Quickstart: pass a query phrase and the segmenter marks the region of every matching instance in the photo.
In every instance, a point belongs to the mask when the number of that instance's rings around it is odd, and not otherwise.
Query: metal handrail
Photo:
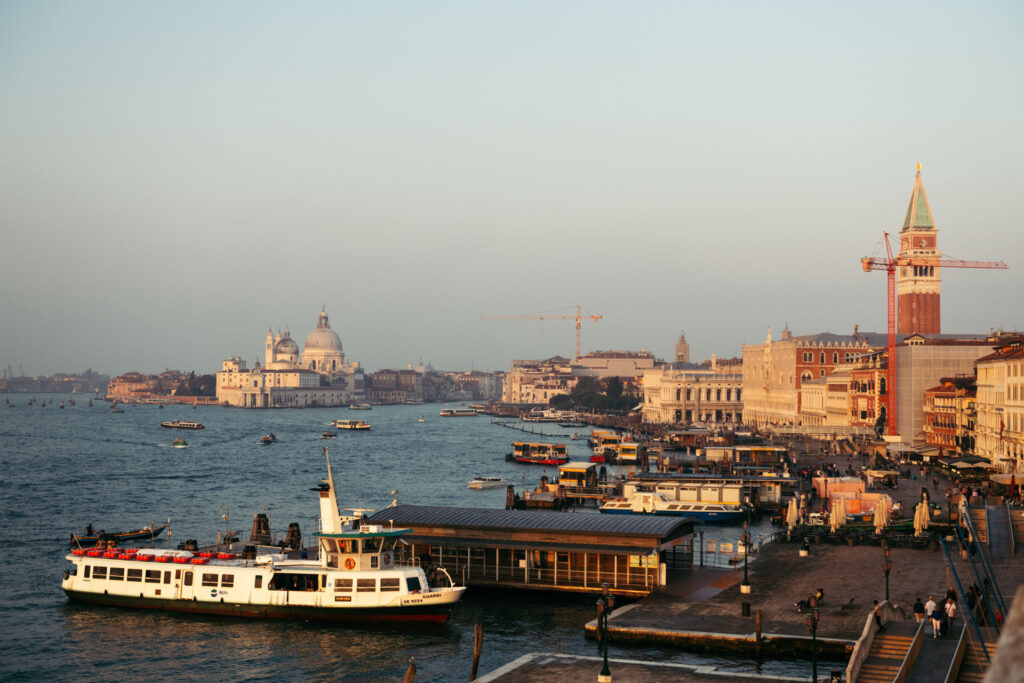
[[[1006,510],[1009,530],[1009,537],[1011,552],[1011,557],[1015,557],[1015,544],[1013,524],[1012,516],[1009,501],[1004,498],[1004,506]]]
[[[927,620],[922,620],[918,625],[910,647],[907,652],[893,683],[904,683],[911,670],[922,645],[924,634],[924,626]]]
[[[947,547],[943,538],[940,535],[939,541],[947,560],[947,564],[956,583],[960,595],[965,598],[966,594],[963,588],[957,572]],[[978,638],[982,651],[985,656],[987,662],[991,661],[990,657],[979,628],[971,610],[965,610],[968,614],[972,626]],[[963,603],[966,604],[966,598]]]
[[[1002,614],[1007,614],[1007,610],[997,583],[996,578],[987,559],[984,549],[977,541],[977,532],[965,501],[961,500],[961,519],[966,519],[973,539],[977,547],[977,553],[990,585],[993,597]]]
[[[943,679],[944,683],[950,683],[955,680],[960,668],[968,643],[968,630],[965,623],[964,628],[962,628],[960,637],[958,640],[956,649],[945,676]]]
[[[997,631],[999,630],[998,624],[992,611],[990,601],[986,596],[982,595],[978,597],[986,612],[986,620],[990,623],[995,624]],[[975,578],[975,585],[982,582],[972,556],[968,552],[968,565],[971,569]],[[960,527],[954,527],[958,541],[962,547],[967,547],[966,542],[961,533]]]

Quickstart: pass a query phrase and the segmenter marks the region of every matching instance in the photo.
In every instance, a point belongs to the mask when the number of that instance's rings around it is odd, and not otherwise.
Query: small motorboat
[[[496,477],[477,477],[470,482],[466,488],[480,490],[500,487],[504,487],[508,485],[508,481],[502,478]]]
[[[71,545],[94,545],[101,540],[113,541],[117,544],[129,541],[150,540],[161,534],[169,525],[165,524],[157,526],[146,526],[128,531],[108,533],[103,531],[95,533],[91,525],[86,527],[86,533],[82,535],[71,533]]]
[[[339,430],[367,431],[371,429],[371,425],[363,420],[334,420],[334,426]]]
[[[337,433],[335,432],[328,431],[324,431],[321,436],[322,439],[335,438],[337,437]]]
[[[422,423],[425,422],[424,416],[423,418],[422,416],[418,418],[418,422]]]
[[[272,433],[264,436],[261,439],[262,445],[269,445],[277,442],[276,436]]]
[[[182,438],[176,438],[172,444],[174,448],[185,448],[189,446],[186,440]]]
[[[573,440],[581,440],[585,438],[586,438],[584,434],[578,432],[570,435],[570,439]]]

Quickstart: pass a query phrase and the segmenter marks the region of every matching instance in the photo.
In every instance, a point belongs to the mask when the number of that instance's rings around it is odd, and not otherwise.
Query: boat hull
[[[541,459],[520,458],[513,455],[512,460],[519,463],[524,464],[554,466],[559,466],[567,463],[569,458],[561,459],[553,459],[549,458]]]
[[[421,606],[329,608],[304,606],[243,604],[237,603],[153,598],[97,593],[64,589],[65,594],[72,601],[127,608],[145,609],[203,615],[263,619],[295,619],[351,623],[421,623],[444,624],[448,618],[455,603],[425,604]]]
[[[119,533],[112,533],[106,534],[105,538],[111,539],[118,543],[141,540],[148,540],[153,539],[161,534],[168,526],[165,524],[146,530],[141,530]],[[72,541],[82,545],[93,545],[100,541],[102,537],[98,534],[90,535],[82,535],[72,534]]]

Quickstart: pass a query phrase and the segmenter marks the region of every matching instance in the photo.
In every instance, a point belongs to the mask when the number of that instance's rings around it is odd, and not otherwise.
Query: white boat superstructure
[[[508,486],[508,481],[502,478],[496,477],[477,477],[471,481],[470,481],[467,488],[472,489],[485,489]]]
[[[432,587],[422,567],[395,563],[395,547],[410,530],[364,524],[362,516],[340,516],[328,459],[328,477],[315,490],[319,494],[321,526],[316,559],[299,559],[271,548],[259,548],[240,554],[229,552],[196,552],[184,550],[96,548],[75,550],[66,557],[72,564],[61,585],[69,598],[86,602],[184,612],[263,618],[285,618],[361,622],[444,622],[466,587]]]

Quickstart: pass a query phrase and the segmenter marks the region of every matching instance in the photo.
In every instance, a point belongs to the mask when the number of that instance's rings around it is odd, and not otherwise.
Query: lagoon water
[[[505,462],[512,440],[546,440],[492,424],[488,417],[439,418],[440,405],[378,407],[366,412],[332,409],[252,411],[215,407],[123,406],[125,413],[113,413],[104,401],[89,407],[85,396],[40,395],[34,405],[27,405],[30,394],[7,394],[0,402],[0,575],[0,678],[16,680],[59,679],[95,680],[162,679],[281,680],[338,679],[358,681],[399,681],[414,657],[419,681],[468,681],[472,660],[474,622],[483,623],[484,641],[479,670],[483,674],[531,651],[596,655],[597,645],[583,636],[583,625],[596,614],[593,597],[469,590],[444,628],[384,630],[303,622],[272,622],[178,615],[68,603],[60,588],[70,533],[87,525],[112,531],[171,521],[171,544],[193,538],[209,544],[227,524],[247,538],[254,512],[269,512],[274,532],[281,535],[295,521],[307,539],[314,530],[317,498],[310,490],[326,475],[322,448],[328,445],[342,507],[379,509],[394,500],[414,504],[504,508],[505,490],[468,491],[467,482],[477,475],[502,476],[521,489],[535,486],[544,468]],[[707,664],[733,671],[809,676],[810,663],[719,658],[660,648],[611,645],[609,657]],[[365,419],[374,426],[370,432],[340,431],[336,440],[319,438],[332,418]],[[207,426],[204,431],[164,430],[158,424],[171,419],[197,420]],[[588,458],[586,443],[563,438],[573,457]],[[738,538],[739,529],[718,527],[708,532],[721,539]],[[263,447],[258,439],[271,431],[279,443]],[[188,449],[171,448],[175,437],[185,437]],[[754,529],[754,538],[770,531],[765,522]],[[547,424],[544,430],[560,434],[570,430]]]

